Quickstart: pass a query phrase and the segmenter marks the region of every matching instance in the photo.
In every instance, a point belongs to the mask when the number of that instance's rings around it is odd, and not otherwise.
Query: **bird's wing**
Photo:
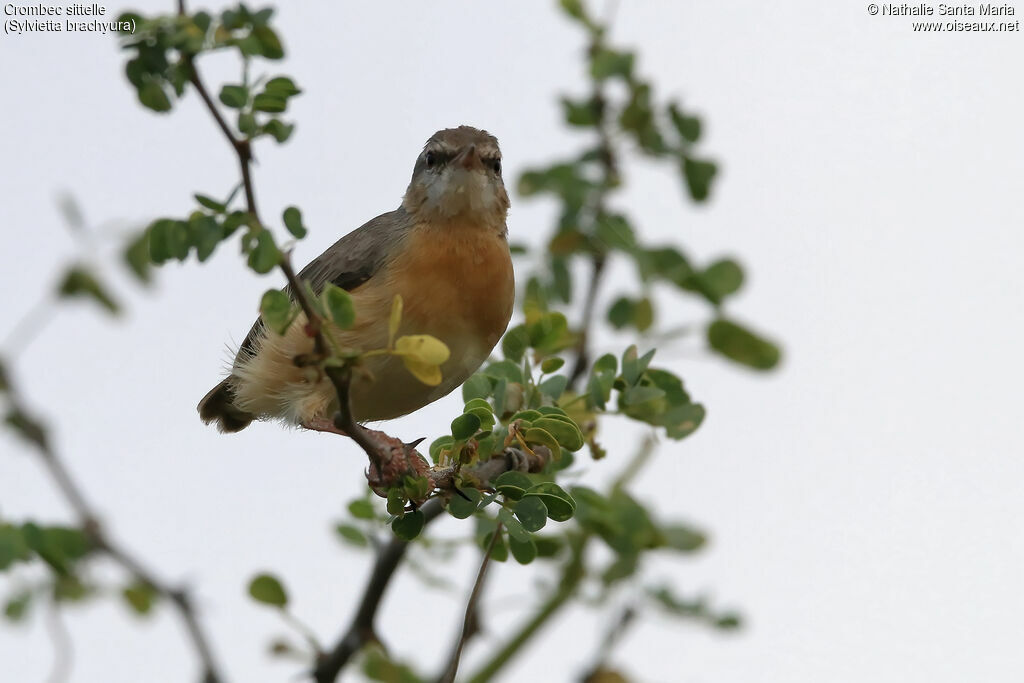
[[[396,251],[396,243],[404,239],[413,223],[412,219],[402,207],[396,210],[377,216],[355,230],[345,235],[307,265],[297,275],[298,281],[307,281],[315,294],[319,295],[328,282],[348,291],[353,291],[368,280],[384,266]],[[253,352],[256,339],[264,334],[262,319],[257,319],[238,351],[239,356]],[[291,296],[290,286],[283,289]]]

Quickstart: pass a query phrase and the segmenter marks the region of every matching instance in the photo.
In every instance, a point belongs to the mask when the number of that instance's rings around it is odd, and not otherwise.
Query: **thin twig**
[[[477,631],[477,606],[493,549],[502,531],[502,523],[498,522],[487,547],[484,551],[480,567],[472,590],[466,606],[464,619],[460,636],[453,651],[444,674],[438,679],[438,683],[454,683],[462,653],[467,640]]]
[[[597,652],[593,666],[581,677],[582,683],[589,683],[597,680],[599,673],[604,669],[612,651],[635,621],[638,612],[634,605],[626,605],[607,631]]]
[[[588,285],[582,316],[582,320],[575,349],[576,357],[568,383],[568,387],[575,387],[580,379],[586,372],[590,364],[589,351],[589,334],[593,321],[598,291],[602,280],[606,262],[605,254],[595,254],[592,258],[592,275]]]
[[[574,595],[585,574],[584,569],[585,550],[590,537],[587,533],[570,536],[571,557],[564,567],[560,584],[540,606],[537,610],[485,664],[469,678],[470,683],[485,683],[491,680],[545,624],[557,612],[568,603],[569,599]]]

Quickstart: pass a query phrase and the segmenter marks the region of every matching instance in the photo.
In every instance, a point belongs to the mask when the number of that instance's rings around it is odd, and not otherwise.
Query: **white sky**
[[[908,18],[868,16],[865,2],[692,3],[621,1],[613,37],[641,49],[640,72],[705,116],[706,149],[724,167],[710,207],[692,209],[669,168],[630,164],[623,205],[651,241],[678,241],[699,258],[735,253],[748,268],[748,284],[729,311],[780,338],[787,354],[781,372],[758,377],[715,360],[667,351],[661,355],[709,408],[709,420],[692,439],[667,446],[636,487],[664,513],[701,524],[714,535],[709,551],[689,562],[656,562],[647,573],[745,612],[748,628],[729,637],[655,617],[634,631],[612,658],[643,682],[1016,681],[1024,665],[1019,642],[1024,599],[1024,476],[1019,439],[1024,295],[1021,183],[1024,161],[1021,34],[914,34]],[[285,627],[244,593],[253,570],[270,569],[286,579],[297,613],[330,641],[347,621],[365,577],[368,557],[338,547],[329,528],[363,485],[363,457],[345,441],[261,424],[237,436],[220,436],[196,419],[195,402],[220,377],[225,343],[245,335],[261,292],[280,279],[249,274],[230,245],[205,266],[166,267],[155,290],[126,296],[131,315],[111,323],[87,306],[69,307],[19,359],[17,376],[32,403],[53,417],[58,446],[115,534],[167,577],[192,581],[224,665],[235,682],[290,681],[297,667],[268,660],[264,644]],[[502,140],[507,176],[577,150],[584,140],[560,124],[556,93],[582,90],[581,35],[548,2],[450,3],[285,3],[278,20],[290,59],[270,69],[291,74],[306,92],[292,103],[299,130],[288,146],[261,145],[255,183],[265,217],[298,203],[312,232],[295,254],[301,263],[371,216],[396,207],[422,142],[438,128],[467,123],[487,128]],[[169,117],[143,111],[122,76],[122,57],[109,36],[0,36],[0,92],[4,93],[0,148],[0,214],[8,247],[0,252],[1,313],[5,327],[25,313],[79,249],[54,204],[57,191],[71,190],[93,225],[183,213],[193,190],[222,195],[236,182],[235,160],[193,95]],[[112,599],[66,613],[76,650],[71,681],[191,681],[195,663],[169,610],[140,624]],[[413,656],[432,672],[446,654],[464,593],[431,593],[404,573],[389,596],[380,626],[396,653]],[[558,620],[507,673],[568,681],[590,662],[605,622],[581,608]],[[67,519],[69,514],[36,462],[5,435],[0,463],[0,508],[6,518]],[[504,565],[491,579],[486,636],[476,641],[463,671],[513,628],[534,590],[534,572]],[[0,632],[4,681],[44,681],[52,652],[42,618]],[[388,426],[397,435],[435,437],[458,408],[453,396]],[[515,200],[509,224],[514,239],[535,243],[549,230],[552,204]],[[638,433],[624,428],[606,438],[613,456],[586,475],[598,482],[623,462]],[[209,84],[236,77],[231,61],[215,57],[203,62]],[[467,586],[477,560],[468,552],[446,573],[457,586]],[[621,266],[605,294],[630,286],[631,271]],[[686,322],[683,312],[662,309],[669,322]],[[465,530],[454,522],[438,528],[449,536]],[[140,0],[144,12],[172,4]]]

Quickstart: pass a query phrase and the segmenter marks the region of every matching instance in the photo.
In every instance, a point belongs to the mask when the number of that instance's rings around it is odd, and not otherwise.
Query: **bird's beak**
[[[466,170],[472,170],[478,168],[482,168],[482,163],[476,150],[475,145],[471,145],[465,149],[456,157],[455,161],[458,166]]]

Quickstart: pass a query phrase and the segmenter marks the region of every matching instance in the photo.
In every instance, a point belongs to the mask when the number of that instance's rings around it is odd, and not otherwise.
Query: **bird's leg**
[[[303,428],[310,430],[335,434],[348,437],[347,433],[336,426],[333,419],[324,417],[315,417],[304,421],[299,425]]]

